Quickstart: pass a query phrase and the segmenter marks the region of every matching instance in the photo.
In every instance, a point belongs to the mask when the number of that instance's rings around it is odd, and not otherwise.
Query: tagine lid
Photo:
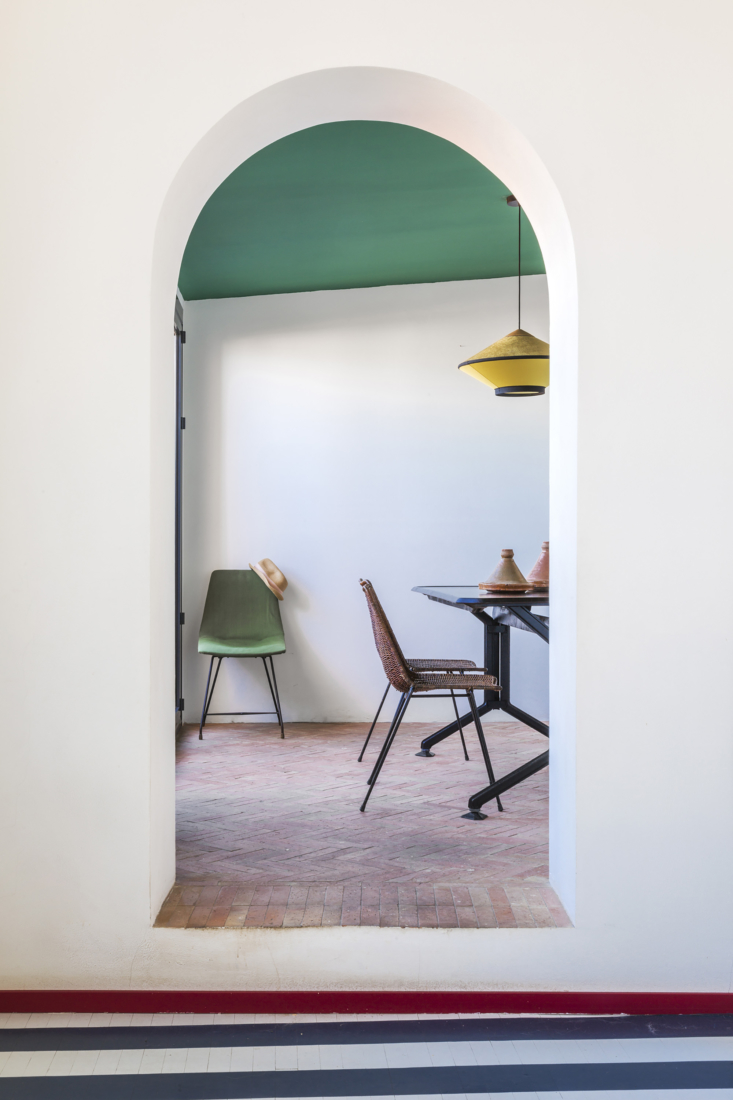
[[[534,589],[545,590],[549,589],[549,541],[542,542],[541,552],[535,564],[526,578],[532,585]]]
[[[526,591],[532,587],[531,583],[525,578],[514,561],[514,551],[510,549],[502,549],[500,562],[487,580],[479,583],[478,587],[482,590],[500,592],[521,592]]]

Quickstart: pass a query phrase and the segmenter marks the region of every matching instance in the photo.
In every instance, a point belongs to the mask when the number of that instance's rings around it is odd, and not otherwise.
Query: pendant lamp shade
[[[518,397],[544,394],[549,382],[549,344],[535,337],[521,328],[521,237],[522,209],[517,199],[511,195],[506,198],[507,205],[517,209],[517,272],[518,278],[517,329],[460,364],[459,369],[494,389],[497,395]]]
[[[460,364],[459,369],[494,389],[498,396],[526,396],[543,394],[549,383],[549,344],[519,328],[476,354]]]

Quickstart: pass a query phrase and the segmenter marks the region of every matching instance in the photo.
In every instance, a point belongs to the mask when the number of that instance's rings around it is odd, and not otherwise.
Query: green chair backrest
[[[255,643],[278,636],[284,636],[278,600],[254,571],[248,570],[215,570],[211,575],[200,630],[200,637],[215,638],[230,642]]]

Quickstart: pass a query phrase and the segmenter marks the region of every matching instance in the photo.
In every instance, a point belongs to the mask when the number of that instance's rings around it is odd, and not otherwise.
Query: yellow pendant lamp
[[[514,397],[542,395],[549,384],[549,344],[535,337],[521,328],[521,208],[514,196],[508,196],[507,204],[518,208],[518,325],[517,329],[460,364],[459,369],[494,389],[497,396],[510,396]]]

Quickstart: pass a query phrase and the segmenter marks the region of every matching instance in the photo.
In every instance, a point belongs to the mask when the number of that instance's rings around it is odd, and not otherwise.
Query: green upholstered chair
[[[218,716],[260,714],[276,714],[283,739],[284,728],[273,660],[273,655],[284,653],[286,649],[278,599],[253,570],[216,570],[211,575],[198,639],[198,652],[211,656],[200,726],[199,737],[203,738],[203,727],[209,714]],[[262,658],[275,708],[274,712],[210,712],[212,698],[223,658]],[[217,666],[212,679],[214,664],[218,659]]]

